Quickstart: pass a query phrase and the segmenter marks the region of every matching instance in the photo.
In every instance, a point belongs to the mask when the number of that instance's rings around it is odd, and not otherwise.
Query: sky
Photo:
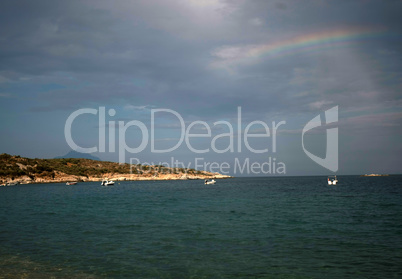
[[[73,149],[88,152],[107,161],[175,165],[221,172],[237,176],[274,175],[317,175],[381,173],[402,173],[402,16],[402,1],[341,1],[308,0],[302,1],[212,0],[54,1],[40,0],[34,1],[6,0],[0,3],[0,152],[34,158],[52,158],[63,155]],[[325,112],[331,109],[337,110],[336,118],[330,121]],[[311,153],[331,163],[331,167],[311,158]],[[307,131],[306,126],[311,120],[315,127]]]

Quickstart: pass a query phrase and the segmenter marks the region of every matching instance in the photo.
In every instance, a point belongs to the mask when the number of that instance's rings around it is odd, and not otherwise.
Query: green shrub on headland
[[[71,175],[83,177],[93,177],[102,178],[108,174],[140,174],[147,173],[151,175],[165,174],[169,173],[176,174],[201,174],[201,172],[191,169],[177,168],[173,169],[159,165],[154,166],[122,164],[113,162],[97,161],[89,159],[66,158],[56,159],[37,159],[25,158],[18,156],[14,156],[4,153],[0,155],[0,184],[6,181],[17,179],[25,176],[32,180],[37,178],[54,180],[57,175]]]

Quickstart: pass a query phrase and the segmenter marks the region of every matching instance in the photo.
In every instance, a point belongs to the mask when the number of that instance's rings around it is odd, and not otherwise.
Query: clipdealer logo
[[[74,150],[82,153],[107,152],[111,153],[118,152],[119,163],[126,163],[128,154],[137,154],[148,148],[151,153],[166,153],[173,152],[184,144],[193,154],[204,154],[212,151],[217,154],[228,153],[240,153],[244,151],[259,154],[270,153],[275,154],[277,150],[277,143],[278,129],[287,122],[281,121],[277,123],[273,120],[271,128],[265,121],[256,120],[249,123],[243,127],[241,106],[237,108],[237,119],[236,123],[221,120],[215,122],[211,125],[204,121],[198,120],[187,124],[178,112],[168,109],[150,109],[150,131],[144,123],[138,120],[124,121],[106,121],[106,114],[110,117],[116,116],[116,110],[110,109],[106,112],[106,107],[99,107],[98,109],[88,108],[79,109],[70,114],[66,121],[64,130],[66,142]],[[202,168],[206,171],[229,174],[231,169],[234,174],[277,174],[282,175],[286,174],[286,166],[284,162],[277,161],[275,157],[268,156],[263,163],[254,161],[247,158],[240,159],[236,157],[233,162],[206,162],[203,157],[194,158],[194,164],[181,162],[173,157],[167,162],[149,163],[155,165],[162,165],[173,168],[178,167],[198,169]],[[338,105],[324,112],[326,120],[322,121],[319,114],[305,125],[302,131],[302,147],[305,154],[315,162],[325,168],[335,173],[338,169],[338,128],[328,128],[326,132],[326,154],[325,158],[318,157],[305,148],[304,139],[305,133],[320,126],[338,122]],[[98,119],[98,144],[91,147],[81,147],[74,140],[72,134],[72,128],[74,121],[84,114],[97,115]],[[180,134],[175,145],[169,148],[162,149],[157,147],[156,127],[155,123],[158,123],[158,117],[165,118],[166,114],[175,119]],[[140,144],[134,148],[125,142],[128,129],[136,129],[136,138],[140,138]],[[271,140],[271,148],[257,148],[251,144],[250,138],[263,138]],[[194,143],[197,139],[210,140],[210,148],[198,149],[194,147]],[[211,127],[227,129],[229,131],[213,136]],[[129,157],[130,164],[140,165],[140,161],[136,158]],[[199,134],[193,131],[198,129],[204,132]],[[258,133],[252,132],[258,129]],[[108,133],[105,131],[108,126]]]
[[[150,131],[144,123],[138,120],[124,121],[106,121],[106,115],[113,118],[116,114],[116,110],[112,109],[106,110],[105,106],[97,109],[89,108],[79,109],[70,114],[66,121],[64,130],[66,141],[73,150],[83,153],[106,152],[113,153],[118,151],[119,163],[126,163],[128,154],[138,154],[146,149],[153,153],[166,153],[173,152],[185,144],[188,150],[194,154],[204,154],[212,151],[217,154],[228,153],[240,153],[244,151],[256,154],[262,154],[271,152],[275,154],[277,150],[277,138],[279,126],[286,125],[286,121],[272,122],[272,126],[263,121],[257,120],[251,122],[246,125],[242,119],[242,112],[241,107],[237,107],[237,120],[232,122],[221,120],[210,124],[204,121],[198,120],[187,124],[179,113],[170,109],[150,109]],[[235,158],[234,162],[207,162],[201,157],[194,158],[194,164],[181,162],[172,157],[170,162],[159,162],[152,165],[163,165],[168,167],[202,168],[207,171],[229,174],[231,169],[236,174],[286,174],[286,167],[284,163],[279,161],[274,157],[268,156],[263,162],[251,161],[250,158]],[[75,121],[79,121],[79,116],[88,115],[98,115],[98,132],[99,140],[98,144],[91,147],[82,147],[75,142],[72,135],[72,127]],[[180,134],[175,145],[164,149],[157,146],[156,125],[160,119],[166,119],[167,114],[174,120]],[[134,147],[127,144],[126,140],[128,128],[136,130],[136,139],[140,138],[140,144]],[[198,140],[208,140],[210,144],[209,148],[197,149],[193,144]],[[252,138],[263,138],[264,144],[257,147],[253,144]],[[220,129],[229,131],[212,136],[212,128]],[[140,164],[139,159],[130,157],[129,160],[131,164]],[[266,144],[271,140],[270,149]],[[194,133],[198,130],[203,133]],[[107,133],[106,127],[110,128]]]

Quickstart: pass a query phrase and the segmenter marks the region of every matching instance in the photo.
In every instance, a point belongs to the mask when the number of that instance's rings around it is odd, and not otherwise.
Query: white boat
[[[329,176],[328,179],[328,185],[336,185],[338,181],[336,177],[336,175],[332,177]]]
[[[104,179],[101,183],[102,186],[110,186],[114,185],[115,182],[114,181],[105,179],[105,181]]]
[[[216,182],[216,181],[212,179],[213,180],[206,180],[205,179],[204,184],[208,185],[209,184],[215,184]]]
[[[66,185],[75,185],[78,183],[76,182],[67,182]]]

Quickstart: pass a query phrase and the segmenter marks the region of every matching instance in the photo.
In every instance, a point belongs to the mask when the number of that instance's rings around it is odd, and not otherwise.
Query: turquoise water
[[[341,176],[339,186],[328,186],[324,177],[238,178],[218,181],[215,185],[204,185],[202,181],[122,182],[113,187],[102,187],[97,183],[81,183],[75,186],[60,184],[25,185],[0,188],[0,278],[258,278],[402,278],[402,176],[374,177]]]

